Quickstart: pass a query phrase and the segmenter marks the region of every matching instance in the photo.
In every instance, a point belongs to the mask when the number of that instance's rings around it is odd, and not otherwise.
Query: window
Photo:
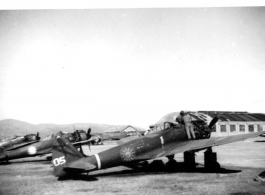
[[[155,131],[160,131],[164,129],[164,128],[163,124],[161,124],[155,127],[156,128]]]
[[[240,128],[240,132],[245,132],[245,125],[241,125],[239,126]]]
[[[234,125],[230,125],[230,132],[235,132],[236,130],[236,126]]]
[[[221,129],[221,132],[226,132],[226,125],[220,125]]]
[[[249,132],[254,132],[254,125],[249,125],[248,128]]]
[[[258,124],[258,131],[263,131],[262,125]]]

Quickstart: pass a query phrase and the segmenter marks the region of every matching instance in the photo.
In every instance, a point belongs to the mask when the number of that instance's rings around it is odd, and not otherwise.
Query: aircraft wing
[[[164,156],[173,155],[178,153],[182,153],[188,151],[198,151],[206,149],[210,147],[212,147],[227,144],[235,142],[242,141],[249,138],[253,138],[258,136],[262,134],[264,134],[264,130],[263,132],[247,133],[249,134],[236,135],[223,137],[219,137],[207,139],[199,140],[187,141],[180,143],[173,144],[161,153],[155,155],[155,158],[164,157]]]
[[[97,140],[99,138],[95,136],[91,137],[90,139],[78,142],[75,142],[71,144],[75,146],[77,145],[81,145],[89,143],[94,140]]]
[[[80,145],[86,144],[92,141],[93,140],[86,140],[84,141],[77,142],[71,143],[71,144],[75,146]]]
[[[23,143],[14,145],[14,146],[5,150],[6,151],[14,150],[20,148],[25,147],[23,146],[27,146],[38,142],[41,140],[34,140],[34,141]]]

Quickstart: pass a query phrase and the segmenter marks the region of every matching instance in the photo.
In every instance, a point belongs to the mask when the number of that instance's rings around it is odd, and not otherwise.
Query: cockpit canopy
[[[160,131],[165,130],[170,128],[175,129],[180,129],[182,128],[181,125],[176,122],[167,121],[163,121],[165,122],[157,123],[155,124],[151,130],[152,131]]]
[[[29,134],[25,136],[25,140],[28,141],[35,141],[40,139],[41,138],[37,135],[39,134]]]

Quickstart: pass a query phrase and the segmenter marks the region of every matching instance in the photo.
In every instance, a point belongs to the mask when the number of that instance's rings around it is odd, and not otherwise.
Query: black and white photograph
[[[27,5],[17,4],[0,7],[0,195],[41,194],[95,194],[99,195],[112,194],[170,194],[194,194],[261,195],[265,193],[265,19],[265,9],[264,5],[202,4],[163,4],[158,1],[137,4],[121,2],[117,4],[104,0],[100,3],[95,1],[88,2],[76,1],[80,4],[60,1],[59,5],[41,1]]]

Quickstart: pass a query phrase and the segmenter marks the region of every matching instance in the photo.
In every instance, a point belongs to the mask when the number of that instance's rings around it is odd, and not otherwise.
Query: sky
[[[120,125],[131,125],[146,128],[151,124],[155,123],[166,114],[182,110],[235,111],[244,111],[258,113],[265,113],[265,13],[265,7],[237,7],[215,8],[211,7],[179,8],[132,8],[110,9],[14,10],[0,10],[0,120],[7,119],[15,119],[35,124],[44,123],[66,124],[75,123],[94,123]]]

